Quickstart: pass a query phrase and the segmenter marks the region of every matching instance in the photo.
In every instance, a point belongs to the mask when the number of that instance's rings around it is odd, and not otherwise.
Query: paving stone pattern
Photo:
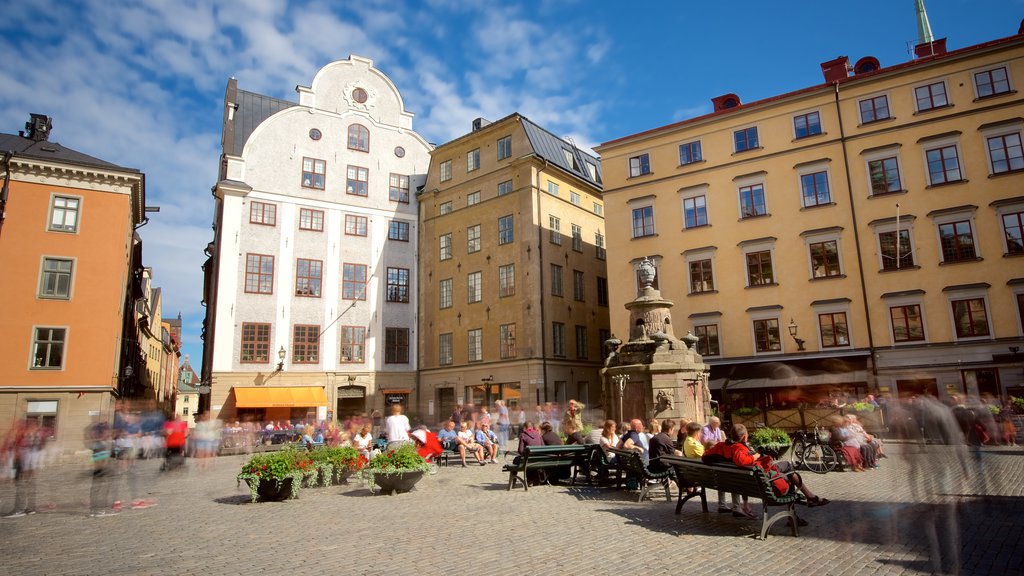
[[[137,463],[158,506],[101,518],[88,518],[89,464],[52,466],[42,471],[38,482],[40,514],[0,521],[3,574],[133,574],[230,575],[315,573],[319,574],[422,575],[449,573],[474,575],[661,574],[744,574],[828,575],[957,573],[964,574],[1024,574],[1024,450],[997,447],[974,453],[963,447],[894,445],[879,470],[857,473],[805,474],[809,486],[833,503],[825,507],[798,511],[810,524],[794,539],[780,522],[765,542],[754,539],[761,522],[716,513],[713,494],[710,515],[701,513],[699,501],[690,501],[678,517],[659,491],[637,504],[635,492],[593,487],[543,486],[506,492],[507,478],[498,465],[442,468],[437,475],[426,477],[411,494],[375,495],[355,480],[349,486],[304,489],[298,501],[250,504],[246,486],[237,487],[234,478],[245,456],[214,458],[203,471],[191,460],[185,470],[161,474],[155,460]],[[9,513],[15,497],[12,484],[0,483],[0,513]],[[127,501],[127,488],[122,477],[119,488]]]

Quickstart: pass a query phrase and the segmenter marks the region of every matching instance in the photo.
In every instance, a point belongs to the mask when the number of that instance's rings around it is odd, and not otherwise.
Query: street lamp
[[[623,374],[611,376],[612,382],[617,386],[619,393],[619,421],[622,421],[623,417],[623,402],[624,390],[626,383],[628,380],[628,376]]]
[[[286,356],[286,349],[282,346],[278,352],[279,362],[275,371],[279,372],[283,370],[284,361]]]
[[[798,345],[798,351],[806,351],[804,346],[805,340],[801,339],[797,337],[798,330],[798,326],[792,317],[788,327],[789,333]]]

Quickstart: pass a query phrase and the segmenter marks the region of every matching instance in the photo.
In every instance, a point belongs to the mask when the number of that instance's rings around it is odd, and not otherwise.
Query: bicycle
[[[814,432],[802,431],[795,431],[792,448],[792,459],[796,469],[804,468],[818,474],[825,474],[835,469],[838,463],[838,457],[835,451],[828,443],[828,431],[815,425]]]

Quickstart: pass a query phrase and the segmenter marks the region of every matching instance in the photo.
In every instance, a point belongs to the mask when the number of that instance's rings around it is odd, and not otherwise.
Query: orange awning
[[[248,388],[234,387],[237,408],[297,407],[328,406],[328,401],[324,389],[320,387],[274,387]]]

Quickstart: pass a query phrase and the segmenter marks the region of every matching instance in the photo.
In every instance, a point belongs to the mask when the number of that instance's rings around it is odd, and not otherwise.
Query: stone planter
[[[401,472],[390,474],[373,474],[373,481],[380,489],[382,494],[402,493],[409,492],[422,478],[425,473],[422,471],[413,471],[409,472]]]
[[[756,446],[752,445],[751,447],[761,454],[770,456],[775,460],[780,460],[789,449],[792,444],[781,444],[774,443],[770,444],[765,444]]]
[[[293,478],[288,477],[278,481],[274,479],[261,479],[257,491],[259,501],[265,502],[270,501],[282,501],[291,498]]]
[[[335,469],[332,476],[329,480],[330,485],[337,485],[348,484],[348,480],[352,474],[351,470],[347,468],[341,469]]]

